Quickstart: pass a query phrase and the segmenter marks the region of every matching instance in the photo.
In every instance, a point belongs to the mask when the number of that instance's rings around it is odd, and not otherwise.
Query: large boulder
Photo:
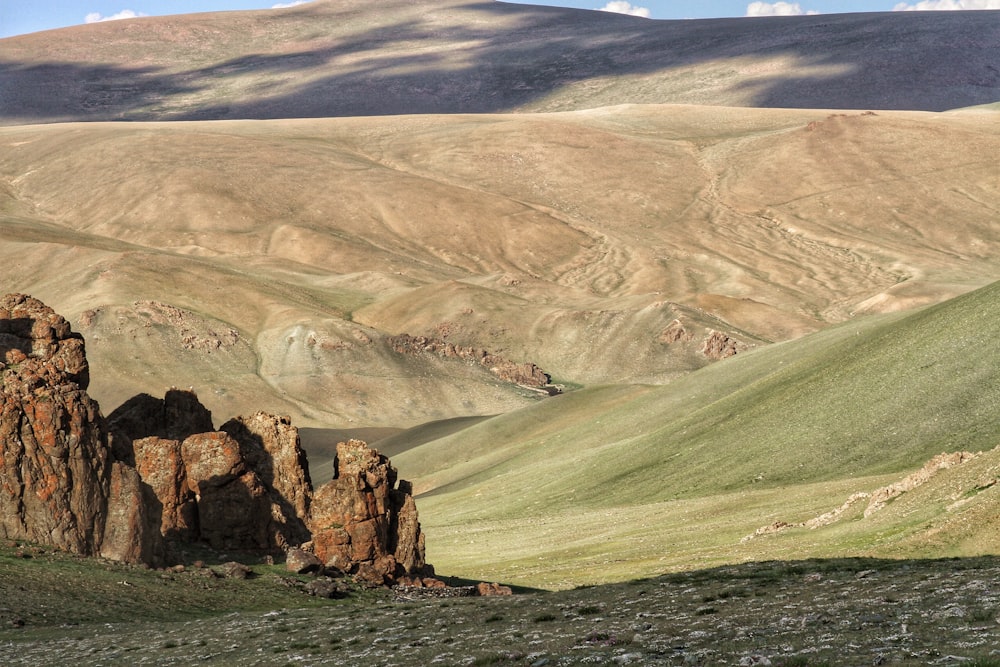
[[[138,473],[135,469],[116,460],[112,463],[107,516],[99,552],[102,557],[123,562],[144,563],[153,566],[165,565],[167,561],[165,544],[160,532],[160,521],[155,504],[151,503]]]
[[[182,444],[182,456],[185,467],[187,488],[195,494],[200,539],[216,549],[267,550],[273,548],[270,503],[267,490],[259,478],[248,466],[241,452],[239,443],[224,432],[208,432],[187,437]]]

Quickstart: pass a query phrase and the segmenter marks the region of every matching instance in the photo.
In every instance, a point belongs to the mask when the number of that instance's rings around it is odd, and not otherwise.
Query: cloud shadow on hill
[[[133,68],[112,64],[96,49],[92,65],[66,62],[26,63],[0,58],[0,124],[78,120],[164,120],[261,119],[435,113],[475,113],[584,108],[623,103],[681,103],[794,108],[941,110],[1000,101],[1000,51],[989,46],[1000,42],[1000,12],[913,12],[683,21],[654,21],[600,12],[482,2],[428,8],[426,21],[401,14],[397,23],[343,33],[343,17],[323,12],[327,5],[272,20],[302,22],[288,29],[342,31],[344,37],[315,48],[279,53],[244,53],[214,64],[185,69],[183,52],[169,65]]]

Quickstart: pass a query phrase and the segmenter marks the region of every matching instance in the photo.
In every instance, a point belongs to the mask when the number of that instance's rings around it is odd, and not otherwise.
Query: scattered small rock
[[[244,580],[253,577],[253,571],[247,566],[241,563],[233,561],[222,564],[221,568],[223,575],[227,578],[239,579]]]
[[[329,599],[334,599],[347,597],[349,590],[345,582],[332,579],[328,577],[320,577],[306,584],[303,590],[308,594],[317,597]]]
[[[476,589],[479,596],[509,596],[513,594],[511,587],[501,585],[497,583],[487,583],[483,582],[476,585]]]
[[[322,561],[313,554],[303,549],[297,547],[289,549],[286,553],[286,569],[290,572],[297,574],[318,573],[322,571],[323,567]]]

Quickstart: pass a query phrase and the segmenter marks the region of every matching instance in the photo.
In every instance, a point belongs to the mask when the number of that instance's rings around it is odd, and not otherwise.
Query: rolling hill
[[[429,549],[435,562],[480,573],[497,568],[512,580],[546,586],[644,576],[661,570],[743,560],[815,556],[910,556],[995,554],[1000,538],[993,517],[1000,499],[994,486],[1000,473],[997,362],[990,323],[1000,316],[1000,282],[917,312],[866,318],[716,363],[663,387],[594,387],[479,423],[395,455],[394,462],[414,481],[429,532],[440,537]],[[741,539],[774,522],[804,522],[837,509],[855,493],[870,492],[905,478],[940,452],[987,452],[936,475],[868,517],[860,516],[869,498],[826,527],[792,529],[741,543]],[[387,447],[407,438],[405,433],[385,440]]]
[[[537,364],[566,387],[599,383],[664,383],[712,361],[705,344],[714,335],[737,350],[793,338],[865,312],[891,311],[934,302],[1000,278],[996,165],[1000,136],[993,112],[837,114],[821,111],[630,106],[564,114],[406,117],[253,122],[80,124],[0,128],[3,244],[0,271],[7,289],[30,292],[72,318],[87,338],[95,374],[94,395],[110,410],[137,392],[192,384],[219,417],[266,406],[312,426],[412,426],[428,420],[503,412],[538,400],[535,394],[499,382],[487,370],[431,355],[400,356],[386,342],[389,334],[423,335]]]

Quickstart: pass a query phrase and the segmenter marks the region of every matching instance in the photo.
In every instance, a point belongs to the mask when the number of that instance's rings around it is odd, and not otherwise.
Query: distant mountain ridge
[[[1000,11],[907,12],[677,21],[649,20],[603,12],[489,2],[381,2],[377,8],[346,0],[318,0],[291,9],[154,17],[85,25],[0,40],[0,124],[111,120],[261,119],[409,114],[576,110],[624,103],[687,104],[783,108],[941,110],[1000,102]]]

